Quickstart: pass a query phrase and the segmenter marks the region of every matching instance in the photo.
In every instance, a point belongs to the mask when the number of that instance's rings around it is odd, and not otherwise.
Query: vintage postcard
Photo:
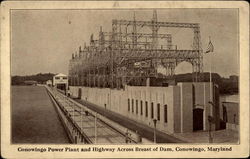
[[[184,158],[204,157],[209,158],[220,158],[249,157],[249,19],[249,4],[244,1],[202,1],[196,2],[186,1],[59,1],[6,1],[1,4],[1,157],[6,158],[171,158],[175,157]]]

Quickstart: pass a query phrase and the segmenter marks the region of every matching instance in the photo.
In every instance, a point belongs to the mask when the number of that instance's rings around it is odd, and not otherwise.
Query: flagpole
[[[212,63],[213,57],[212,59],[213,50],[212,48],[210,55],[210,102],[214,103],[213,102],[213,94],[212,91],[213,93],[212,84]],[[212,107],[210,110],[210,114],[212,117]],[[209,35],[209,41],[211,44],[211,38]]]
[[[210,53],[210,102],[213,103],[212,90],[212,54],[214,53]],[[212,143],[212,134],[211,136],[212,124],[210,120],[209,123],[209,143]],[[210,107],[210,116],[212,116],[212,112],[213,108],[212,110],[212,104]],[[209,36],[209,40],[211,44],[211,40]]]
[[[210,100],[212,103],[212,54],[210,54]]]
[[[206,115],[206,110],[207,112],[206,107],[206,90],[205,92],[206,88],[206,84],[204,79],[204,84],[203,87],[204,85],[203,90],[204,90],[203,95],[204,95],[203,98],[204,96],[203,101],[204,99],[203,103],[203,107]],[[205,125],[205,129],[204,130],[208,129],[206,127],[206,121],[204,117],[203,122],[204,127]]]
[[[209,129],[208,134],[209,132],[209,143],[212,143],[213,141],[213,139],[211,133],[212,128],[212,124],[213,118],[212,120],[213,112],[213,104],[214,106],[213,99],[213,90],[212,86],[213,88],[212,77],[212,56],[214,49],[213,44],[212,46],[210,35],[209,38],[209,42],[207,51],[204,53],[208,53],[212,54],[210,56],[210,76],[209,74],[210,78],[209,76],[210,89],[209,94],[210,94],[210,98],[208,103],[211,104],[209,114],[211,115],[208,115]]]
[[[211,101],[210,105],[211,103],[210,110],[210,117],[214,116],[213,115],[213,92],[212,85],[213,87],[212,82],[212,58],[213,60],[212,55],[214,53],[211,53],[210,56],[210,103]],[[211,133],[212,129],[212,121],[209,121],[209,143],[212,143],[213,142],[212,131]]]
[[[213,57],[212,59],[213,48],[211,48],[211,45],[210,46],[209,50],[210,49],[209,51],[211,52],[210,55],[210,74],[209,78],[210,88],[210,92],[209,90],[210,94],[210,102],[213,102],[213,98],[212,95],[213,97],[212,91],[213,93],[212,84],[212,63]],[[209,44],[210,44],[213,44],[211,42],[211,38],[209,35]]]

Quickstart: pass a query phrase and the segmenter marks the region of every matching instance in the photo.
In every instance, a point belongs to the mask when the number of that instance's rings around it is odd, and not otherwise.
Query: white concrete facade
[[[157,119],[157,123],[156,125],[157,129],[161,131],[166,133],[189,132],[193,132],[193,109],[201,109],[203,113],[203,130],[208,130],[209,126],[208,119],[207,120],[208,115],[214,116],[213,112],[215,108],[211,106],[208,102],[210,99],[210,87],[209,83],[179,83],[175,86],[163,87],[131,86],[126,86],[124,90],[120,90],[105,88],[95,88],[76,86],[70,86],[70,90],[73,96],[78,97],[79,89],[81,89],[81,99],[86,100],[99,106],[104,108],[115,112],[141,123],[149,126],[153,127],[153,119]]]
[[[58,74],[53,77],[53,86],[55,87],[60,84],[65,84],[65,87],[67,90],[68,86],[68,79],[67,75],[65,75],[60,73]]]

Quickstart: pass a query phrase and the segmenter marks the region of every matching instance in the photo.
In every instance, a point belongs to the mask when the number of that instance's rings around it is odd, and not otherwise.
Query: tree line
[[[234,94],[238,93],[239,83],[237,79],[236,81],[229,78],[225,78],[216,73],[212,73],[212,81],[220,86],[219,87],[220,94]],[[12,76],[11,80],[11,84],[14,85],[23,85],[25,84],[24,81],[36,81],[39,83],[46,83],[47,80],[52,80],[55,74],[51,73],[43,73],[45,74],[40,73],[39,74],[27,76]],[[176,83],[181,82],[192,82],[194,79],[194,75],[191,73],[185,73],[187,74],[183,74],[175,75],[170,79],[175,80]],[[210,74],[207,72],[203,72],[200,77],[202,82],[209,82],[210,80]],[[156,83],[158,83],[157,80]]]
[[[54,75],[56,74],[50,73],[40,73],[35,75],[21,76],[12,76],[11,79],[11,84],[14,85],[24,85],[25,83],[25,81],[36,81],[41,84],[44,83],[46,83],[47,80],[52,80]]]

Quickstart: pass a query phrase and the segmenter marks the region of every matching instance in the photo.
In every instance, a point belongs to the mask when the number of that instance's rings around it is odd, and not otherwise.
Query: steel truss
[[[199,80],[199,73],[203,72],[203,59],[200,34],[200,27],[198,23],[185,23],[163,22],[158,22],[156,11],[154,11],[152,21],[136,21],[134,15],[134,20],[130,21],[126,20],[112,20],[112,32],[103,32],[101,26],[99,33],[99,39],[95,41],[92,34],[90,38],[90,45],[83,48],[79,47],[79,51],[75,54],[72,55],[72,59],[70,60],[69,73],[70,85],[78,85],[94,87],[101,87],[122,88],[125,84],[140,85],[145,85],[146,79],[150,77],[158,77],[157,68],[160,65],[164,67],[167,71],[167,76],[173,76],[175,68],[178,64],[184,61],[190,62],[192,64],[194,73],[197,81]],[[194,34],[193,39],[193,46],[192,50],[178,50],[176,46],[172,44],[172,34],[158,34],[158,31],[161,27],[184,28],[192,29]],[[152,33],[141,33],[137,31],[144,27],[149,27],[152,31]],[[166,41],[166,45],[159,46],[158,42],[159,38]]]

